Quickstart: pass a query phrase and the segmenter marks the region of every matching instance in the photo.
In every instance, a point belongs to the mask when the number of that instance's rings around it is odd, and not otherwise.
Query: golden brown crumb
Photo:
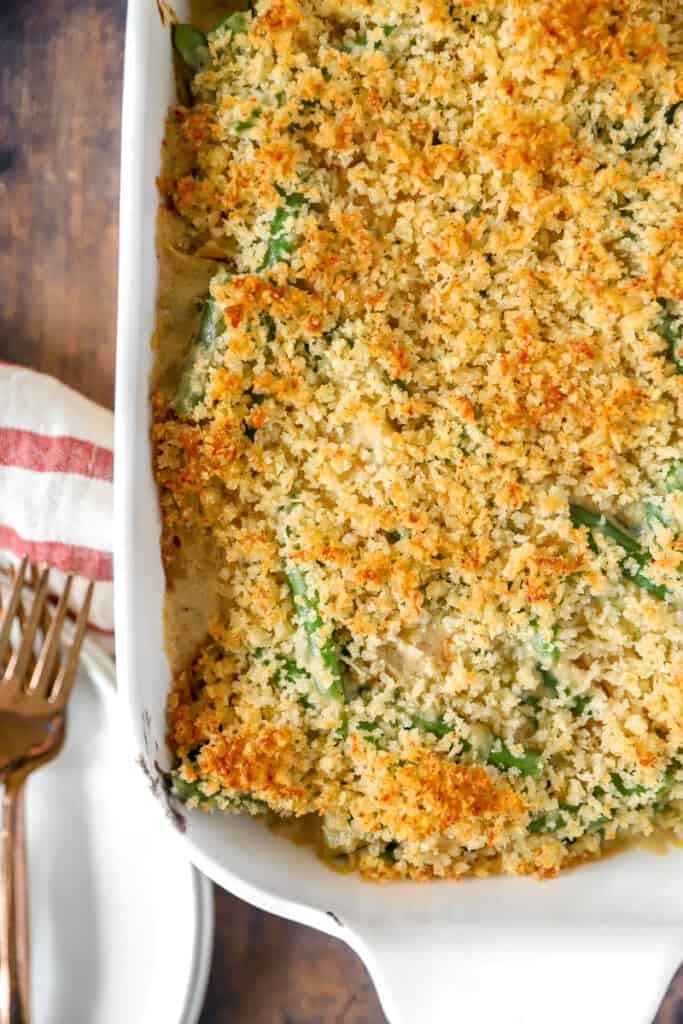
[[[532,872],[548,878],[616,837],[680,824],[683,751],[683,462],[681,449],[683,242],[683,10],[677,0],[372,0],[259,0],[254,13],[209,34],[210,60],[193,79],[193,105],[172,111],[159,186],[164,199],[159,238],[161,265],[180,269],[161,288],[153,439],[163,521],[162,546],[172,608],[190,602],[187,580],[199,575],[196,538],[210,549],[212,606],[192,652],[177,668],[169,705],[169,733],[186,797],[208,808],[319,817],[327,848],[372,878]],[[609,519],[587,527],[576,508]],[[187,293],[190,273],[211,284]]]

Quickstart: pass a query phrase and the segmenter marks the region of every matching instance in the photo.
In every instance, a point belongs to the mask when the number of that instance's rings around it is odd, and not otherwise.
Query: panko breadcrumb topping
[[[160,179],[158,365],[153,391],[155,471],[160,491],[174,682],[167,709],[177,792],[193,806],[314,821],[327,852],[374,878],[479,875],[494,871],[551,875],[618,837],[680,827],[683,799],[683,5],[674,0],[259,0],[253,12],[232,13],[206,35],[189,25],[173,30],[186,103],[170,112]]]

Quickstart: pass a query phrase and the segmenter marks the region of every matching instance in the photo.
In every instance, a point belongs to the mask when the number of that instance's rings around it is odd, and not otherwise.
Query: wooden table
[[[125,0],[0,0],[0,359],[18,362],[52,374],[99,402],[113,405],[120,102]],[[356,956],[339,942],[258,911],[216,889],[216,945],[202,1024],[380,1024],[385,1020],[366,971]],[[672,1024],[683,1019],[683,1001],[671,993],[658,1016],[658,1024]]]

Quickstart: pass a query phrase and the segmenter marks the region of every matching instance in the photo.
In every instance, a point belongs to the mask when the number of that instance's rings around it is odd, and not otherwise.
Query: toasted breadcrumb
[[[683,342],[683,6],[676,0],[257,0],[255,11],[208,34],[209,57],[192,81],[192,103],[170,113],[161,177],[160,285],[153,437],[170,608],[209,608],[187,653],[177,656],[168,712],[178,791],[193,805],[317,821],[327,850],[372,878],[531,873],[546,876],[600,851],[614,837],[680,827],[683,804]],[[190,296],[177,283],[192,273],[209,282]]]

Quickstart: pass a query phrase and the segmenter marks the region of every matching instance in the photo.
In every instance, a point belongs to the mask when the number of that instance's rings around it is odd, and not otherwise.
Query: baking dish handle
[[[520,931],[512,927],[493,930],[473,926],[459,929],[455,937],[452,928],[430,929],[428,939],[416,946],[414,936],[425,931],[383,923],[364,929],[358,949],[373,977],[390,1024],[451,1024],[506,1021],[512,1024],[569,1024],[617,1021],[621,1024],[650,1024],[683,955],[683,928],[577,926],[532,926]]]

